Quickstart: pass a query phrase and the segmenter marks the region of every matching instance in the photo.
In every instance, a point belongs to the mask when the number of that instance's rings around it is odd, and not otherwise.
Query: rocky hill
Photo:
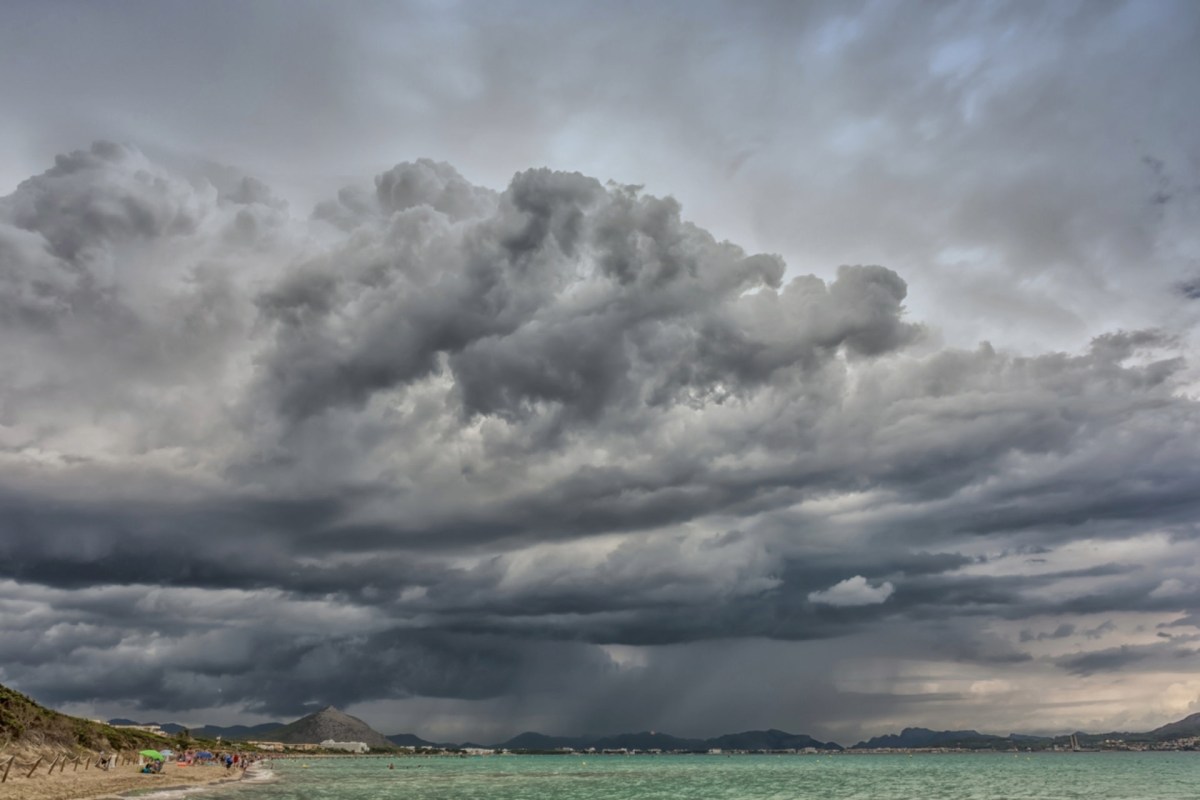
[[[874,737],[869,740],[854,745],[854,749],[952,747],[974,749],[1007,749],[1012,746],[1012,740],[1008,737],[980,733],[974,730],[956,730],[936,731],[924,728],[910,727],[902,730],[900,734],[891,734]]]
[[[1194,713],[1176,722],[1162,726],[1146,733],[1146,737],[1156,741],[1170,740],[1187,737],[1200,736],[1200,713]]]
[[[348,715],[332,706],[328,707],[269,732],[273,740],[289,744],[316,743],[326,740],[363,742],[373,748],[393,749],[394,745],[385,737],[358,718]]]

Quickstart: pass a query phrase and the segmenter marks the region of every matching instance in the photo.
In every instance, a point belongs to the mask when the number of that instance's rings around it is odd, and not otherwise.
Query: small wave
[[[121,795],[129,800],[177,800],[206,791],[211,791],[213,785],[201,785],[177,787],[144,793]]]
[[[192,795],[211,793],[219,787],[229,787],[234,786],[241,782],[258,784],[274,782],[278,780],[277,774],[265,765],[257,765],[248,768],[240,779],[219,781],[215,783],[171,787],[147,792],[142,789],[137,789],[130,793],[118,795],[126,800],[184,800]]]
[[[267,767],[250,767],[243,776],[242,782],[262,783],[267,782],[273,782],[279,778],[274,771]]]

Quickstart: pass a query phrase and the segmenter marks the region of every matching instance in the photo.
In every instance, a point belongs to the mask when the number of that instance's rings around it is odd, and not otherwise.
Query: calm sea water
[[[897,800],[1191,800],[1200,799],[1200,753],[1069,753],[1065,754],[975,754],[825,756],[502,756],[461,758],[384,758],[285,760],[271,762],[268,782],[236,784],[189,795],[190,800],[461,800]]]

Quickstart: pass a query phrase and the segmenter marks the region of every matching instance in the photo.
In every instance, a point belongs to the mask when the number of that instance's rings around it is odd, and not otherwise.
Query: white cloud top
[[[864,577],[859,575],[843,580],[827,589],[810,593],[807,598],[814,603],[843,607],[864,606],[884,603],[895,591],[892,583],[885,581],[873,587]]]

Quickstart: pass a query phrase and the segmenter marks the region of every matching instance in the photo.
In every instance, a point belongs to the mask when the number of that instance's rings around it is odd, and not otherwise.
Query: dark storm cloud
[[[1176,287],[1179,293],[1190,300],[1196,300],[1200,299],[1200,278],[1196,278],[1180,282]]]
[[[182,711],[216,699],[243,704],[252,712],[297,716],[313,696],[344,705],[367,699],[416,695],[472,698],[498,696],[543,668],[531,650],[490,635],[468,635],[425,630],[381,630],[379,625],[330,603],[311,602],[288,612],[288,603],[276,594],[232,592],[205,595],[141,586],[85,591],[86,603],[52,595],[44,613],[25,613],[4,624],[4,643],[0,648],[9,678],[59,703],[91,698],[98,680],[111,695],[138,707]],[[576,647],[559,647],[558,664],[573,658],[581,669],[596,670],[596,656]],[[340,681],[338,691],[322,685],[332,675],[353,673],[356,680]],[[185,605],[200,601],[201,613],[184,615]],[[0,595],[10,595],[12,586],[0,588]],[[331,624],[341,629],[337,634],[324,629]]]
[[[1035,634],[1027,630],[1022,630],[1020,636],[1022,642],[1067,638],[1073,635],[1076,629],[1074,625],[1070,623],[1062,623],[1052,631],[1048,632],[1043,631]]]
[[[279,587],[300,596],[354,595],[369,594],[377,603],[413,584],[435,581],[446,570],[411,556],[375,554],[371,559],[350,564],[313,560],[297,564],[297,556],[305,551],[294,542],[327,529],[343,508],[342,501],[309,499],[304,501],[224,502],[215,498],[198,505],[168,506],[145,499],[135,507],[100,504],[72,506],[43,497],[6,497],[0,501],[6,521],[6,536],[0,544],[0,576],[57,587],[79,588],[100,584],[132,585],[137,584],[218,589]],[[48,531],[56,532],[52,540],[44,539]]]
[[[128,149],[110,142],[98,142],[89,150],[58,157],[55,167],[25,183],[10,198],[7,216],[16,227],[39,233],[52,254],[68,262],[78,263],[90,260],[93,248],[102,249],[114,243],[194,232],[199,222],[198,209],[188,207],[191,193],[171,181],[142,170],[118,170],[115,166],[138,157]]]
[[[1195,635],[1177,637],[1147,645],[1128,645],[1061,658],[1057,662],[1060,667],[1074,674],[1085,675],[1105,671],[1117,672],[1130,665],[1142,662],[1154,662],[1153,667],[1185,671],[1194,669],[1200,658],[1200,649],[1193,644],[1200,639]]]
[[[567,673],[613,690],[634,680],[607,647],[650,651],[642,674],[664,675],[675,654],[715,641],[834,642],[893,631],[926,631],[931,641],[903,652],[986,668],[1015,669],[1034,660],[1020,645],[1088,639],[1092,629],[1069,621],[1005,638],[986,625],[1063,613],[1177,613],[1195,606],[1197,587],[1185,573],[1200,482],[1196,403],[1186,393],[1186,341],[1158,331],[1111,331],[1080,352],[1027,354],[939,347],[906,312],[907,282],[885,266],[841,266],[832,280],[788,275],[779,256],[749,253],[686,220],[679,202],[581,175],[538,168],[517,173],[502,192],[474,186],[448,164],[426,160],[394,166],[369,185],[348,187],[303,221],[262,181],[210,165],[175,170],[130,147],[101,143],[60,159],[0,203],[0,493],[0,574],[13,615],[5,615],[0,677],[52,701],[85,702],[101,695],[164,711],[205,707],[198,695],[259,714],[293,715],[310,703],[436,698],[499,703],[548,691]],[[1049,565],[1077,541],[1110,542],[1165,531],[1162,557],[1126,566],[1115,556]],[[1086,654],[1059,664],[1082,675],[1097,671]],[[579,705],[578,719],[616,719]],[[588,702],[613,703],[599,688]]]
[[[287,414],[305,416],[341,403],[363,403],[372,393],[410,383],[444,367],[452,374],[465,416],[492,416],[507,420],[562,416],[589,420],[633,406],[675,405],[683,396],[696,403],[729,398],[767,381],[780,371],[825,361],[844,346],[850,354],[879,354],[913,338],[916,329],[898,319],[906,288],[895,274],[881,268],[846,268],[829,288],[814,279],[790,284],[786,291],[741,298],[750,289],[778,288],[784,265],[768,256],[750,256],[681,221],[678,204],[619,188],[606,190],[593,179],[541,170],[516,175],[494,213],[459,224],[455,214],[434,214],[447,192],[441,185],[408,181],[409,167],[399,167],[376,181],[380,213],[363,219],[349,243],[260,301],[261,308],[280,323],[269,369],[280,385],[266,389]],[[442,176],[459,187],[463,179],[443,164]],[[400,249],[387,249],[390,238],[404,241]],[[405,185],[403,200],[393,197],[399,185]]]

